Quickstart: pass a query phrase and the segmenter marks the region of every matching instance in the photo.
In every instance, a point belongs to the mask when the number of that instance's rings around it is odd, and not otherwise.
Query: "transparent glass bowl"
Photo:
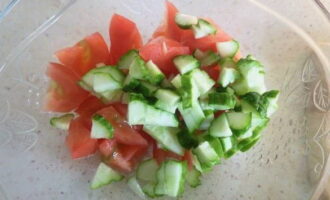
[[[44,74],[48,61],[56,61],[52,54],[57,50],[73,44],[88,34],[99,31],[108,39],[108,26],[111,15],[116,12],[134,20],[137,24],[146,42],[162,19],[164,11],[164,2],[160,0],[91,1],[87,0],[72,1],[68,0],[20,1],[15,7],[16,12],[27,13],[19,20],[18,14],[10,14],[4,18],[0,18],[0,179],[0,199],[138,199],[135,195],[129,191],[125,183],[117,183],[99,190],[89,190],[89,183],[99,161],[97,156],[72,161],[65,145],[65,133],[51,128],[48,121],[51,114],[42,112],[40,106],[47,87],[48,81]],[[226,31],[241,43],[243,54],[252,54],[266,65],[266,81],[269,89],[281,89],[281,96],[279,101],[280,109],[273,117],[260,142],[250,152],[237,154],[231,159],[225,161],[211,172],[204,175],[201,186],[195,189],[187,187],[183,199],[316,199],[323,190],[327,175],[330,140],[328,119],[330,106],[329,93],[329,65],[323,53],[307,35],[285,19],[251,0],[218,1],[214,0],[201,1],[177,0],[175,4],[182,12],[200,16],[211,17]]]

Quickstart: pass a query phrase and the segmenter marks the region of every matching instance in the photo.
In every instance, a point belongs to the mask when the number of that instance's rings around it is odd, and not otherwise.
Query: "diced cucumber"
[[[251,126],[252,117],[252,113],[234,112],[228,112],[230,113],[226,113],[227,119],[230,127],[234,134],[239,135],[240,135],[250,128]]]
[[[162,82],[164,80],[165,76],[162,72],[158,67],[156,64],[154,64],[152,60],[150,60],[146,63],[146,67],[149,72],[150,77],[149,78],[149,82],[153,84],[158,84]]]
[[[171,82],[168,80],[170,79],[164,78],[160,85],[161,87],[166,89],[167,87],[167,89],[172,88],[173,88],[173,86]]]
[[[124,85],[123,90],[126,92],[134,92],[135,89],[140,85],[140,81],[134,78],[129,75],[127,75],[124,81]]]
[[[201,185],[200,176],[201,176],[201,172],[195,169],[197,168],[193,167],[192,169],[188,170],[186,177],[187,184],[188,183],[191,187],[195,188],[200,185]]]
[[[146,97],[151,97],[155,95],[153,94],[157,91],[158,87],[149,83],[145,81],[140,81],[140,83],[137,88],[137,91],[141,93]]]
[[[148,80],[149,76],[149,72],[146,66],[146,64],[144,60],[141,57],[137,56],[133,61],[130,66],[129,71],[129,75],[133,78],[135,78],[141,80]]]
[[[110,167],[103,163],[100,163],[97,169],[93,179],[91,183],[91,189],[96,189],[101,187],[113,183],[111,182],[116,182],[122,180],[123,178],[123,176],[117,172],[115,171]]]
[[[147,181],[156,182],[156,173],[158,168],[158,164],[157,164],[156,160],[152,159],[149,159],[142,162],[137,169],[137,170],[136,174],[138,179],[140,179],[144,181]]]
[[[189,131],[182,129],[184,130],[179,131],[178,135],[177,133],[178,140],[182,147],[186,148],[184,149],[189,149],[194,148],[198,146],[198,140],[195,138],[193,134],[188,132]]]
[[[216,34],[217,30],[212,24],[207,21],[203,19],[198,19],[198,23],[197,24],[192,26],[192,30],[194,34],[195,39],[198,39],[209,35]]]
[[[128,121],[130,125],[147,125],[162,126],[177,127],[178,125],[178,121],[175,115],[172,113],[154,108],[153,106],[149,105],[145,102],[139,100],[130,101],[128,105]]]
[[[257,140],[254,140],[241,147],[240,150],[241,152],[245,152],[252,148],[259,140],[260,139],[255,139]]]
[[[198,147],[193,150],[193,152],[197,157],[201,165],[202,165],[203,171],[206,169],[208,170],[211,167],[220,162],[220,159],[216,151],[215,150],[208,141],[203,141],[205,142],[200,143]]]
[[[145,125],[143,128],[143,130],[149,134],[151,136],[166,149],[176,153],[179,155],[183,155],[184,153],[184,149],[180,144],[177,137],[177,134],[179,130],[176,128],[167,127],[161,126],[155,126]]]
[[[181,97],[171,90],[167,89],[158,89],[156,93],[155,92],[155,96],[158,100],[155,105],[155,107],[160,108],[158,109],[164,110],[168,112],[175,113],[176,109],[177,109],[180,98]]]
[[[204,170],[201,165],[201,164],[198,159],[196,155],[194,154],[192,154],[192,161],[193,165],[197,171],[198,170],[200,172],[204,172]]]
[[[222,145],[219,138],[209,137],[211,136],[206,136],[206,138],[205,138],[210,144],[216,152],[219,157],[219,158],[223,158],[224,156],[224,151],[222,147]]]
[[[210,127],[209,130],[209,134],[214,137],[227,137],[232,136],[232,132],[229,125],[226,115],[227,114],[222,114],[212,122]]]
[[[229,40],[231,41],[221,42],[217,42],[216,45],[218,52],[222,58],[229,57],[234,57],[238,51],[239,49],[239,44],[238,42],[234,40]]]
[[[138,196],[143,199],[147,198],[146,197],[140,185],[135,176],[131,176],[128,180],[127,183],[130,189]]]
[[[200,62],[195,58],[191,55],[178,55],[180,56],[176,56],[173,60],[173,62],[176,67],[180,72],[182,74],[184,74],[191,71],[196,68],[199,68],[200,66]]]
[[[213,51],[209,51],[203,52],[198,49],[194,52],[194,56],[200,61],[202,67],[206,66],[210,66],[216,63],[220,60],[220,56],[214,52]]]
[[[192,102],[192,106],[189,108],[184,109],[182,105],[180,103],[178,108],[182,116],[187,127],[190,133],[191,132],[192,132],[199,128],[201,124],[205,118],[204,112],[203,111],[197,100],[195,100]]]
[[[228,85],[233,83],[240,78],[240,74],[239,73],[236,69],[232,68],[222,68],[221,71],[218,81],[219,84],[223,87],[227,87]]]
[[[267,117],[270,117],[278,108],[277,102],[279,97],[279,91],[277,90],[273,90],[265,92],[262,96],[268,100],[269,104],[267,108]]]
[[[110,74],[102,72],[95,72],[94,75],[93,85],[93,89],[96,93],[100,93],[105,92],[110,90],[114,90],[121,89],[122,87],[122,83],[115,80]]]
[[[57,117],[52,117],[50,120],[51,127],[52,126],[56,128],[64,130],[68,130],[70,125],[71,120],[74,118],[74,114],[68,113],[70,114],[65,114],[61,116]]]
[[[198,19],[197,17],[184,14],[180,13],[177,13],[175,17],[175,22],[180,28],[184,29],[188,29],[192,27],[192,25],[196,25],[198,23]]]
[[[236,104],[236,100],[234,96],[228,93],[223,92],[219,93],[218,92],[214,92],[209,94],[208,103],[209,104],[208,106],[214,110],[225,110],[232,109],[234,108]]]
[[[214,80],[210,78],[208,74],[206,72],[199,69],[196,69],[191,72],[191,74],[192,78],[198,89],[198,96],[205,94],[212,88],[215,84]]]
[[[181,80],[181,75],[180,74],[176,75],[171,81],[171,84],[176,88],[178,89],[182,87]]]
[[[107,103],[111,103],[120,102],[123,94],[123,91],[121,90],[114,90],[112,91],[108,91],[96,94],[99,98],[101,98],[102,101],[107,104]]]
[[[194,101],[200,96],[199,92],[199,88],[198,88],[196,83],[193,77],[193,73],[189,73],[181,76],[181,87],[180,89],[182,101],[182,106],[184,109],[191,108],[192,106],[193,101]]]
[[[236,64],[234,60],[232,58],[228,58],[229,57],[225,58],[221,58],[219,63],[222,69],[223,68],[236,68]]]
[[[102,116],[98,114],[95,114],[92,118],[92,119],[91,138],[102,139],[100,138],[108,139],[112,138],[114,130],[111,124]]]
[[[237,151],[238,150],[237,148],[237,144],[236,140],[234,136],[230,136],[232,137],[226,137],[220,138],[220,141],[222,145],[222,147],[224,154],[225,158],[229,158],[234,155]]]
[[[167,195],[171,197],[177,197],[183,193],[184,189],[185,178],[187,169],[187,167],[185,163],[181,161],[168,160],[168,161],[163,162],[160,168],[157,172],[157,184],[155,189],[155,193],[158,195]]]
[[[213,110],[204,110],[204,112],[205,118],[199,128],[201,130],[208,130],[211,124],[214,119],[214,115]]]
[[[139,56],[139,52],[137,50],[133,49],[131,50],[130,50],[122,56],[119,60],[117,64],[119,68],[124,69],[129,69],[130,65],[132,64],[135,59],[135,58]]]
[[[154,183],[148,183],[146,184],[142,187],[143,192],[148,196],[148,197],[153,198],[157,196],[155,193],[155,188],[156,184]]]

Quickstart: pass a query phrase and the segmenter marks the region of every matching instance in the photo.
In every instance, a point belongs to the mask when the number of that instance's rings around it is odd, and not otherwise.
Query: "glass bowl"
[[[42,98],[47,88],[48,81],[44,74],[48,61],[56,61],[52,54],[57,50],[72,44],[89,34],[99,30],[109,42],[108,31],[109,19],[114,12],[119,13],[135,21],[146,41],[161,21],[164,11],[164,0],[132,0],[118,1],[100,0],[96,1],[82,0],[36,0],[24,1],[14,0],[0,15],[0,151],[0,199],[138,199],[124,183],[116,183],[102,189],[93,191],[89,189],[89,183],[99,161],[98,155],[78,160],[72,160],[64,143],[66,134],[49,126],[49,118],[53,115],[41,111]],[[239,0],[225,1],[207,0],[203,1],[175,0],[175,5],[184,13],[213,18],[222,28],[241,43],[243,55],[252,54],[266,66],[266,81],[269,89],[281,89],[281,96],[279,100],[280,109],[273,117],[261,140],[253,149],[246,153],[240,153],[218,166],[211,172],[204,175],[201,186],[195,189],[187,187],[182,199],[296,199],[317,199],[324,188],[329,168],[330,126],[329,119],[330,100],[329,95],[329,63],[321,50],[307,34],[285,18],[253,0]],[[8,11],[16,5],[11,13]]]

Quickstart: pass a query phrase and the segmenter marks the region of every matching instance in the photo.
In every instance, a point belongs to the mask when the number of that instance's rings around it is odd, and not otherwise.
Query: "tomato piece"
[[[183,155],[182,160],[187,162],[188,169],[191,170],[193,167],[192,157],[192,153],[191,150],[186,150],[184,156]]]
[[[140,51],[140,55],[145,61],[152,60],[160,69],[164,74],[168,76],[172,74],[176,74],[179,72],[178,71],[173,63],[174,56],[175,57],[179,55],[187,54],[191,53],[190,52],[189,48],[182,45],[178,42],[174,40],[161,36],[161,37],[154,38],[154,39],[148,42],[145,46],[141,47]]]
[[[81,116],[90,117],[97,111],[107,106],[106,104],[105,104],[100,100],[94,96],[89,96],[88,98],[83,101],[75,111],[75,112]]]
[[[96,32],[82,40],[72,47],[70,47],[57,51],[55,54],[61,63],[72,70],[80,77],[93,68],[95,68],[97,63],[105,63],[109,58],[109,51],[107,45],[105,41],[100,33]]]
[[[118,103],[115,103],[111,105],[118,111],[118,113],[126,119],[127,118],[128,106],[127,104]]]
[[[103,156],[103,161],[115,169],[121,172],[126,173],[132,172],[133,170],[145,155],[147,152],[147,146],[130,145],[122,144],[119,143],[115,140],[112,140],[108,141],[103,141],[99,147],[100,151]]]
[[[52,79],[46,95],[45,100],[44,108],[46,111],[59,112],[69,112],[73,110],[79,106],[88,96],[88,92],[85,91],[76,84],[79,79],[79,77],[73,73],[70,69],[62,65],[55,63],[50,63],[47,69],[46,73],[48,77]]]
[[[157,147],[157,143],[156,146],[153,147],[153,156],[155,160],[156,160],[158,164],[162,164],[161,163],[169,158],[178,160],[182,160],[182,156],[179,155],[170,151],[165,150]]]
[[[128,50],[135,49],[139,49],[142,45],[142,39],[137,27],[135,23],[128,19],[120,15],[116,14],[114,14],[111,19],[109,31],[111,44],[110,48],[110,52],[111,56],[110,64],[116,64],[121,56],[125,54]]]
[[[97,148],[97,140],[90,137],[90,132],[91,124],[90,119],[87,119],[82,117],[78,117],[78,118],[72,120],[69,127],[68,134],[67,139],[66,137],[66,142],[71,154],[71,157],[74,159],[81,158],[92,154],[96,152]]]
[[[114,137],[118,143],[130,145],[138,145],[147,146],[147,141],[136,131],[127,123],[124,117],[120,115],[118,111],[113,107],[109,106],[98,111],[97,113],[101,115],[107,119],[112,125],[114,128]]]
[[[213,66],[210,66],[202,67],[203,70],[207,72],[210,77],[215,81],[217,82],[220,72],[220,67],[217,65]]]

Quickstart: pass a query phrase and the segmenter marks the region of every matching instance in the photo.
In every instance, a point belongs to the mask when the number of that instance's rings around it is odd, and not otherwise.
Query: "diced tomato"
[[[147,146],[147,141],[136,131],[127,123],[124,117],[120,115],[118,111],[114,108],[114,107],[110,106],[97,111],[99,112],[96,112],[104,117],[111,123],[114,128],[114,137],[117,141],[118,143],[130,145],[138,145]]]
[[[97,140],[90,137],[90,132],[91,124],[90,119],[88,119],[81,117],[79,117],[71,121],[68,132],[67,140],[66,141],[71,154],[72,159],[81,158],[90,155],[96,152],[97,148]]]
[[[121,56],[127,52],[128,50],[135,49],[139,49],[142,45],[142,39],[137,27],[135,23],[128,19],[120,15],[116,14],[114,14],[111,19],[109,31],[111,44],[110,48],[110,52],[111,56],[110,64],[116,64]]]
[[[156,147],[153,147],[153,155],[154,159],[159,163],[157,164],[160,164],[167,159],[170,158],[178,160],[182,160],[182,156],[179,155],[170,151],[164,150],[160,148]]]
[[[128,106],[127,104],[118,103],[115,103],[111,105],[118,111],[118,113],[126,119],[127,118]]]
[[[112,155],[116,149],[117,145],[116,141],[113,139],[104,139],[99,142],[99,146],[98,147],[101,154],[106,157],[112,156]]]
[[[115,141],[106,141],[100,144],[100,151],[103,156],[103,160],[112,167],[121,172],[127,173],[131,172],[145,155],[147,151],[147,146],[129,145],[121,144]]]
[[[58,51],[55,54],[61,63],[72,70],[78,75],[81,76],[93,68],[95,68],[97,63],[106,63],[107,60],[109,60],[109,51],[106,43],[100,33],[96,32],[82,40],[72,47],[69,47]]]
[[[179,12],[177,8],[171,3],[168,0],[166,3],[166,8],[165,19],[164,23],[159,26],[154,33],[153,36],[154,37],[164,36],[175,40],[181,43],[185,46],[188,46],[190,49],[192,51],[198,48],[203,51],[210,50],[216,51],[216,47],[215,43],[220,42],[227,41],[232,38],[228,35],[221,29],[217,26],[211,20],[207,19],[212,24],[217,27],[217,33],[214,35],[210,35],[199,39],[195,39],[192,30],[186,30],[179,28],[175,22],[175,15]]]
[[[177,55],[189,54],[190,52],[189,48],[182,45],[176,41],[174,40],[163,37],[158,37],[152,40],[140,49],[140,54],[143,59],[147,61],[152,60],[162,71],[162,72],[168,76],[172,74],[176,74],[179,72],[178,71],[174,65],[173,62],[174,57],[179,56]]]
[[[214,114],[215,118],[223,114],[224,113],[226,112],[222,110],[219,111],[215,112]]]
[[[187,162],[188,168],[190,171],[193,167],[192,157],[192,153],[191,150],[186,150],[184,156],[183,155],[182,160]]]
[[[91,96],[86,99],[86,100],[81,103],[75,112],[81,116],[90,117],[97,111],[107,106],[106,104],[105,104],[100,100],[94,96]]]
[[[202,67],[203,70],[207,72],[210,77],[215,81],[217,81],[220,73],[220,67],[217,65],[213,65],[215,66],[210,66]]]
[[[79,81],[79,77],[74,74],[70,69],[65,67],[62,65],[54,63],[50,63],[47,69],[47,76],[52,79],[46,95],[44,108],[46,111],[59,112],[69,112],[73,110],[78,107],[81,103],[83,101],[88,97],[88,93],[81,88],[77,84],[78,79]]]

